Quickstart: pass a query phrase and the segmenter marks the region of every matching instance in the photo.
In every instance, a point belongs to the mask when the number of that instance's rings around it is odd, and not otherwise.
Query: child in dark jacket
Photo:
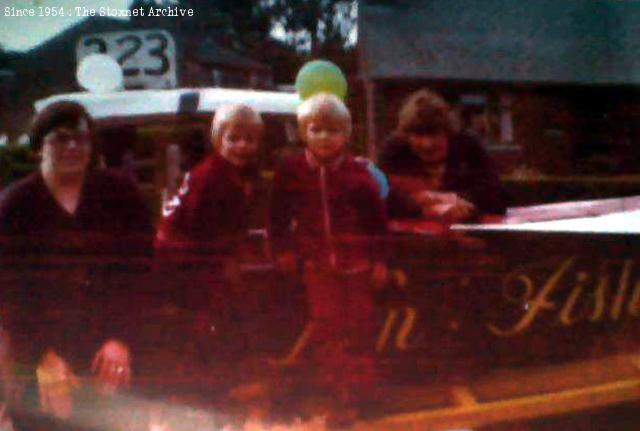
[[[284,269],[293,270],[297,259],[301,259],[304,270],[303,280],[305,285],[312,328],[312,355],[319,367],[323,380],[322,384],[336,390],[348,400],[355,390],[363,390],[373,379],[374,314],[373,289],[387,281],[387,268],[380,258],[379,242],[387,231],[384,206],[377,186],[367,168],[348,154],[346,146],[351,133],[351,117],[347,108],[337,97],[327,94],[318,94],[305,101],[298,109],[299,132],[306,147],[304,152],[285,159],[276,170],[271,204],[270,234],[278,261]]]
[[[255,185],[259,176],[256,162],[263,125],[260,116],[248,106],[240,105],[227,105],[217,111],[212,123],[211,137],[214,151],[190,172],[186,175],[177,195],[164,205],[158,237],[159,241],[174,241],[207,243],[212,247],[226,251],[248,227],[248,209],[253,199]]]
[[[196,332],[203,339],[201,345],[206,347],[205,355],[209,361],[214,348],[211,342],[211,336],[227,346],[216,351],[215,356],[232,356],[233,347],[227,342],[238,329],[232,322],[231,315],[239,302],[236,286],[239,282],[238,256],[240,247],[249,227],[249,214],[254,203],[259,179],[257,160],[263,127],[262,118],[251,108],[244,105],[227,105],[218,109],[212,122],[211,137],[213,152],[191,171],[187,173],[177,195],[165,203],[157,237],[158,272],[163,281],[159,284],[172,286],[166,281],[173,278],[176,289],[169,293],[172,302],[176,302],[196,316]],[[184,267],[179,260],[197,258]],[[205,261],[198,259],[198,255],[208,257]]]

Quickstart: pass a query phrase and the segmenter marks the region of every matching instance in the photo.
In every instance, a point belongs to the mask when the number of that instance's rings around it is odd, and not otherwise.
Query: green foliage
[[[243,46],[250,39],[267,39],[271,28],[271,23],[269,17],[265,15],[256,0],[136,0],[131,4],[130,9],[164,6],[178,6],[182,8],[191,8],[194,12],[193,16],[176,19],[172,17],[139,17],[134,23],[142,27],[159,27],[181,32],[181,33],[202,38],[213,36],[218,42],[232,47]]]
[[[178,20],[172,17],[139,18],[140,25],[153,26],[161,25],[166,28],[179,27],[185,31],[207,35],[213,33],[230,33],[233,40],[243,45],[251,45],[252,41],[269,39],[272,29],[278,28],[284,31],[287,45],[303,51],[308,50],[315,55],[322,54],[325,50],[337,47],[344,48],[349,44],[349,37],[356,24],[357,0],[135,0],[129,7],[133,8],[155,6],[177,6],[194,9],[194,16]]]
[[[212,38],[219,44],[245,53],[256,60],[272,66],[275,83],[291,83],[300,67],[310,59],[325,58],[335,62],[348,74],[352,72],[352,45],[349,38],[356,24],[357,0],[135,0],[130,7],[176,6],[194,9],[194,16],[177,19],[170,17],[141,18],[133,22],[142,27],[160,27],[176,31],[196,39]],[[279,37],[272,37],[274,28]]]
[[[261,4],[268,12],[273,24],[281,26],[286,32],[288,43],[299,49],[308,48],[312,55],[322,55],[327,50],[337,47],[344,49],[349,44],[349,37],[356,23],[357,0],[261,0]]]

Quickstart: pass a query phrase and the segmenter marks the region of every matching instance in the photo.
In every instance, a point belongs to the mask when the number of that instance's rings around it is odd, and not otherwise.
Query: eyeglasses
[[[51,132],[45,136],[45,142],[51,143],[53,145],[59,146],[63,146],[68,145],[71,141],[75,141],[76,145],[83,146],[88,146],[91,142],[91,136],[89,132],[85,131],[74,132],[70,130],[59,129]]]

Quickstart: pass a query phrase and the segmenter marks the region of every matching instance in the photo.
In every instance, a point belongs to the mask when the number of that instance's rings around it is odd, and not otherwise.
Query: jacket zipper
[[[326,166],[320,166],[320,181],[321,195],[323,210],[323,214],[325,237],[329,250],[329,263],[331,267],[335,269],[337,265],[337,261],[336,254],[334,249],[331,225],[331,219],[329,210],[326,179]]]

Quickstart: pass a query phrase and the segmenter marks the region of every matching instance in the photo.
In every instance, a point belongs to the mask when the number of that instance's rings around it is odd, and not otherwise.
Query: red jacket
[[[171,243],[184,242],[210,246],[217,251],[230,250],[239,236],[245,233],[248,227],[249,211],[254,193],[253,186],[257,181],[258,176],[256,168],[239,169],[217,154],[207,157],[190,172],[186,176],[177,195],[164,205],[162,218],[158,232],[158,240]]]
[[[290,250],[299,252],[304,259],[346,270],[376,258],[380,251],[377,242],[386,233],[386,219],[384,207],[377,186],[368,170],[349,155],[344,155],[328,166],[321,166],[309,152],[286,158],[275,171],[270,217],[270,234],[276,252]]]

